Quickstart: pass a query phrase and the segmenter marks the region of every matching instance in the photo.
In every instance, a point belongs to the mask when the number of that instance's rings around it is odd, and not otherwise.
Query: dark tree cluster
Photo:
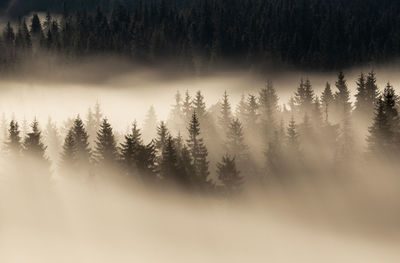
[[[1,60],[3,65],[9,65],[22,59],[37,54],[39,50],[74,57],[95,54],[113,54],[126,57],[138,63],[150,63],[157,64],[174,61],[181,69],[208,71],[213,66],[228,64],[235,67],[244,68],[264,67],[270,62],[320,69],[335,69],[361,63],[386,61],[397,57],[400,53],[400,6],[396,0],[335,0],[331,1],[309,0],[204,0],[198,1],[176,0],[131,1],[125,0],[122,4],[115,1],[87,1],[78,7],[78,1],[70,1],[66,4],[57,3],[57,8],[51,8],[57,12],[53,17],[49,12],[41,22],[36,14],[28,18],[18,18],[15,23],[6,25],[1,42]],[[37,3],[31,10],[44,10],[44,0]]]
[[[56,172],[66,176],[74,175],[79,177],[115,174],[145,182],[169,184],[196,191],[219,190],[226,194],[238,193],[245,183],[265,181],[285,184],[312,179],[324,174],[350,174],[354,165],[364,161],[394,162],[400,153],[400,133],[399,98],[389,82],[382,92],[378,89],[375,72],[371,71],[366,75],[361,73],[358,79],[354,107],[350,100],[350,94],[344,74],[340,71],[333,89],[328,82],[319,98],[309,79],[301,79],[288,105],[281,105],[273,84],[267,81],[257,94],[243,95],[234,112],[227,91],[216,105],[207,108],[202,94],[199,90],[193,98],[187,90],[183,98],[178,90],[168,121],[157,121],[154,106],[150,109],[142,129],[134,122],[124,136],[115,131],[107,118],[103,116],[99,103],[89,110],[85,121],[78,117],[65,122],[60,131],[50,118],[43,134],[36,119],[22,137],[20,125],[13,119],[8,125],[4,115],[0,125],[2,138],[5,142],[4,153],[14,161],[27,157],[50,170],[50,159]],[[356,139],[355,127],[368,133],[361,146]],[[362,151],[366,144],[368,151]]]

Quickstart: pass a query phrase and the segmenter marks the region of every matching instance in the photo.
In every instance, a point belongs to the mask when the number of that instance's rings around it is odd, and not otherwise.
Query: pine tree
[[[86,118],[85,127],[88,134],[89,138],[90,147],[93,148],[95,145],[95,141],[97,133],[97,121],[94,114],[93,113],[91,108],[89,106],[88,112]]]
[[[155,145],[160,154],[162,153],[166,144],[167,140],[169,136],[170,135],[168,130],[164,121],[161,121],[159,126],[157,128],[157,137],[155,141]]]
[[[19,127],[18,122],[14,121],[13,119],[10,123],[8,133],[9,133],[8,138],[8,142],[7,140],[6,145],[7,151],[11,157],[15,157],[19,155],[22,148],[21,145],[21,140]]]
[[[75,168],[75,166],[78,160],[77,159],[77,150],[75,140],[75,136],[73,128],[71,128],[68,133],[65,139],[63,146],[63,150],[61,158],[60,168],[63,170],[66,170]]]
[[[226,91],[225,90],[223,97],[223,101],[222,99],[220,114],[219,119],[219,123],[221,127],[225,134],[228,131],[232,118],[231,106],[229,100],[229,98]]]
[[[308,79],[304,82],[302,78],[295,94],[295,105],[297,106],[300,115],[304,115],[305,113],[309,113],[312,109],[312,104],[314,100],[314,92],[312,88],[310,80]]]
[[[178,168],[178,158],[174,143],[172,136],[169,135],[166,141],[165,147],[163,149],[161,161],[160,166],[160,174],[163,179],[170,182],[175,181],[179,171]]]
[[[315,99],[313,105],[313,109],[311,113],[312,119],[313,124],[315,128],[320,128],[323,124],[323,120],[321,106],[320,100],[318,96],[315,96]]]
[[[376,82],[376,78],[375,73],[372,71],[368,73],[368,74],[365,85],[366,105],[368,111],[366,112],[367,116],[372,116],[375,108],[376,102],[379,96],[379,93],[378,88]]]
[[[336,87],[338,90],[335,94],[335,99],[336,107],[337,107],[340,119],[342,121],[349,118],[351,111],[352,108],[350,100],[350,92],[349,92],[343,72],[339,72],[337,82],[335,83]]]
[[[266,168],[268,177],[272,177],[277,179],[279,180],[283,179],[281,177],[285,175],[285,171],[284,167],[285,167],[283,148],[282,145],[284,142],[285,137],[280,134],[280,132],[275,131],[275,137],[269,141],[267,150],[265,154],[266,158]]]
[[[183,114],[185,119],[185,123],[190,123],[188,122],[192,119],[191,118],[193,111],[192,105],[192,101],[190,96],[188,90],[186,90],[185,95],[185,96],[182,107]]]
[[[44,142],[47,147],[46,150],[46,154],[47,158],[51,160],[53,164],[54,164],[58,163],[60,152],[61,154],[62,148],[62,142],[60,138],[59,132],[55,123],[49,118],[46,127],[44,135]]]
[[[118,160],[118,153],[117,146],[113,132],[113,130],[106,117],[103,121],[97,134],[96,146],[96,150],[95,154],[96,158],[96,162],[101,165],[115,165]]]
[[[226,144],[227,152],[229,155],[233,156],[239,161],[243,161],[247,159],[248,155],[247,150],[248,152],[248,147],[245,143],[244,135],[242,125],[240,121],[236,118],[230,123],[229,128],[227,135],[227,140]]]
[[[201,122],[205,119],[206,111],[206,106],[204,100],[204,98],[201,92],[202,91],[197,91],[196,95],[192,103],[193,105],[193,109],[196,113],[196,115],[200,121]]]
[[[200,123],[197,117],[196,110],[193,114],[192,119],[189,125],[188,130],[189,134],[189,138],[187,141],[189,151],[190,151],[193,162],[194,171],[193,178],[193,183],[199,188],[203,189],[209,186],[209,182],[208,177],[209,173],[208,168],[209,161],[208,163],[207,158],[208,152],[203,142],[203,140],[200,136]]]
[[[258,119],[258,109],[259,105],[258,104],[255,96],[253,95],[249,95],[248,99],[248,103],[246,115],[246,120],[245,125],[249,130],[253,130],[257,127],[256,126]]]
[[[259,105],[260,115],[262,122],[263,128],[265,132],[269,132],[275,128],[276,122],[276,116],[279,110],[278,105],[278,97],[274,88],[271,81],[267,81],[265,88],[261,89],[259,93]]]
[[[368,149],[370,153],[381,155],[382,154],[388,154],[392,146],[392,140],[393,136],[389,120],[387,115],[385,111],[385,104],[382,98],[380,97],[377,104],[376,111],[374,119],[373,124],[369,129],[370,136],[367,139],[368,145]]]
[[[76,149],[76,157],[78,164],[79,168],[86,168],[89,164],[91,156],[91,151],[89,145],[88,139],[88,135],[84,127],[84,125],[82,121],[79,116],[74,120],[72,128],[74,136],[74,140]]]
[[[175,96],[175,105],[173,105],[173,107],[171,111],[170,116],[168,123],[168,128],[169,126],[171,130],[175,132],[180,132],[181,128],[185,126],[185,122],[184,115],[182,109],[182,100],[181,95],[179,91],[178,90]]]
[[[297,128],[293,115],[290,121],[287,130],[287,147],[289,152],[296,154],[300,151],[299,135],[297,131]]]
[[[47,162],[47,160],[45,156],[45,152],[46,148],[42,142],[42,137],[41,132],[39,129],[39,125],[37,120],[35,119],[31,125],[32,131],[28,133],[26,137],[25,138],[23,146],[24,146],[24,153],[38,160]]]
[[[141,153],[141,149],[144,147],[141,139],[141,135],[136,122],[134,122],[131,133],[126,135],[124,141],[121,145],[121,158],[122,165],[125,170],[126,174],[132,175],[137,172],[139,172],[138,166],[139,166],[138,162],[140,158],[139,154]]]
[[[364,73],[361,73],[357,81],[357,92],[355,96],[356,99],[355,104],[355,112],[358,116],[366,114],[367,109],[367,105],[366,85],[366,81]]]
[[[99,130],[102,123],[103,118],[103,114],[102,112],[100,103],[97,101],[95,105],[94,113],[95,131],[95,136]],[[94,141],[94,138],[93,139]]]
[[[236,113],[235,111],[236,118],[238,118],[243,124],[246,120],[247,107],[246,100],[244,94],[243,95],[242,93],[241,98],[236,108]]]
[[[146,118],[144,122],[143,129],[143,138],[145,142],[149,142],[156,136],[157,126],[157,119],[155,111],[153,106],[151,106],[147,114]]]
[[[228,193],[233,193],[237,192],[241,189],[243,182],[243,177],[240,176],[240,172],[238,171],[236,167],[235,158],[232,158],[228,155],[224,155],[220,163],[217,164],[217,171],[218,179],[223,183],[224,187]]]

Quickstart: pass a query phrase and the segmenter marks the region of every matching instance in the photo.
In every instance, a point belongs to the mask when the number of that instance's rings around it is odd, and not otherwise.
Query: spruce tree
[[[343,72],[339,72],[337,81],[335,84],[337,89],[338,89],[335,94],[335,101],[340,120],[340,121],[344,121],[344,120],[349,118],[351,111],[352,108],[350,100],[350,93],[348,89],[346,81]]]
[[[8,133],[8,140],[6,143],[6,149],[10,156],[14,157],[19,155],[22,148],[21,144],[21,140],[19,126],[17,121],[13,120],[10,123]]]
[[[139,154],[140,154],[144,146],[141,139],[141,135],[136,122],[133,123],[132,129],[130,134],[125,135],[125,139],[121,146],[121,157],[120,157],[122,164],[123,168],[127,174],[132,175],[139,171],[139,165],[138,163],[140,158]]]
[[[235,158],[228,155],[224,155],[226,156],[223,156],[221,162],[217,164],[217,172],[218,178],[222,183],[223,184],[226,191],[231,194],[237,192],[241,189],[243,182],[243,177],[240,176],[240,172],[238,171],[236,167]]]
[[[389,154],[392,146],[392,140],[393,136],[389,119],[385,111],[385,104],[381,96],[378,100],[374,120],[372,125],[369,129],[369,135],[367,139],[368,145],[368,149],[370,153],[380,155],[385,154]]]
[[[45,156],[45,152],[46,148],[42,142],[42,135],[40,130],[39,129],[39,125],[37,120],[35,119],[32,124],[31,127],[32,131],[28,133],[26,137],[25,138],[23,146],[24,146],[24,153],[38,160],[47,162],[47,158]]]
[[[287,130],[287,145],[288,151],[294,154],[297,154],[299,151],[300,147],[299,139],[299,135],[297,131],[297,126],[295,122],[293,115],[290,121]]]
[[[149,142],[156,136],[157,130],[157,118],[154,107],[152,106],[151,106],[146,116],[143,127],[143,138],[145,142]]]
[[[163,180],[171,182],[172,181],[176,181],[176,179],[178,175],[178,158],[174,143],[172,136],[169,135],[166,141],[165,147],[163,148],[161,161],[159,169],[160,169],[160,173],[161,177]]]
[[[248,152],[248,147],[245,143],[243,128],[241,122],[236,118],[230,123],[229,128],[227,135],[227,139],[226,143],[227,153],[232,156],[236,158],[239,161],[243,161],[247,159],[248,155],[247,150]]]
[[[276,122],[276,116],[279,110],[278,105],[278,97],[271,81],[267,81],[265,88],[261,89],[259,93],[259,105],[260,117],[262,121],[262,125],[265,132],[269,132],[275,128]]]
[[[232,118],[231,106],[229,100],[229,98],[226,91],[225,90],[223,97],[223,99],[221,105],[219,120],[219,123],[221,127],[224,134],[228,131]]]
[[[243,123],[246,121],[247,107],[246,100],[244,94],[243,95],[242,93],[241,98],[236,108],[235,114],[238,119]]]
[[[187,141],[188,148],[190,152],[193,161],[194,173],[192,178],[194,183],[196,187],[203,189],[209,186],[209,182],[208,177],[209,174],[208,167],[209,162],[207,160],[208,152],[203,142],[203,140],[200,136],[200,124],[196,111],[192,114],[192,119],[190,123],[188,128],[189,138]]]
[[[91,151],[89,145],[88,139],[88,135],[85,128],[83,123],[80,117],[79,116],[74,120],[72,128],[74,136],[74,140],[76,149],[76,157],[79,168],[86,168],[89,164],[91,156]]]
[[[192,101],[190,96],[188,90],[186,90],[185,95],[185,97],[182,105],[182,109],[185,121],[185,125],[187,122],[188,124],[191,119],[192,114],[193,110],[192,105]]]
[[[113,130],[106,117],[103,121],[97,134],[96,147],[95,156],[97,164],[104,165],[115,165],[118,160],[118,153],[117,146],[114,135]]]
[[[155,141],[156,148],[161,152],[162,152],[166,144],[166,142],[169,136],[169,132],[164,121],[161,121],[158,127],[157,128],[157,137]]]
[[[196,115],[200,121],[203,121],[205,119],[206,111],[206,106],[204,100],[204,98],[200,90],[198,91],[197,92],[195,98],[194,98],[192,103],[193,105],[193,109],[196,113]]]
[[[62,151],[60,166],[61,170],[67,170],[75,168],[77,161],[77,150],[75,140],[75,136],[73,128],[71,128],[68,132],[63,145],[63,153]]]

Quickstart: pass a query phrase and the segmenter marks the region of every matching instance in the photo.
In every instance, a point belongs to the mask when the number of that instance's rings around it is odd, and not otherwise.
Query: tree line
[[[375,0],[357,1],[338,0],[330,1],[306,0],[274,0],[268,1],[246,0],[204,0],[200,1],[166,0],[142,1],[131,1],[108,3],[97,1],[85,4],[79,9],[75,3],[60,4],[53,17],[49,11],[42,21],[37,14],[25,18],[20,17],[13,23],[8,23],[5,27],[1,41],[1,59],[3,67],[8,67],[19,61],[33,56],[37,58],[45,52],[60,54],[70,58],[77,58],[88,55],[99,54],[113,54],[126,57],[138,63],[149,63],[154,65],[174,61],[177,68],[198,71],[207,71],[222,64],[243,68],[262,68],[270,63],[274,64],[279,63],[309,68],[328,69],[336,69],[355,64],[386,61],[397,57],[400,52],[400,8],[396,0],[379,1]],[[95,4],[99,4],[96,10]]]
[[[38,121],[34,120],[29,130],[24,123],[22,129],[14,119],[8,125],[4,116],[0,124],[6,158],[27,158],[39,164],[48,171],[52,162],[55,173],[67,176],[76,175],[84,177],[108,174],[117,174],[146,182],[178,185],[186,189],[201,190],[221,189],[228,193],[238,192],[246,182],[274,182],[282,184],[289,184],[298,180],[310,180],[324,174],[351,175],[355,166],[373,162],[386,162],[394,165],[400,150],[400,136],[399,99],[390,82],[381,92],[376,83],[376,74],[372,71],[367,74],[361,73],[358,78],[354,105],[350,99],[350,94],[344,74],[340,71],[333,88],[327,82],[321,96],[317,96],[309,79],[301,79],[297,88],[287,104],[280,105],[277,93],[272,83],[268,81],[258,94],[243,95],[235,110],[232,109],[228,93],[224,93],[218,103],[207,108],[201,90],[192,97],[187,90],[183,97],[179,90],[167,121],[159,121],[152,106],[141,129],[135,120],[127,133],[121,135],[114,131],[108,119],[104,117],[99,103],[89,109],[85,121],[79,116],[68,120],[59,129],[50,118],[42,134]],[[367,131],[361,141],[356,139],[364,134],[354,128]]]

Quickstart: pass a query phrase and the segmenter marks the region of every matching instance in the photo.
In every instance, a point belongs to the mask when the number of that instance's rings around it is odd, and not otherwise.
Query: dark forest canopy
[[[400,5],[395,0],[333,0],[329,1],[311,0],[210,0],[206,1],[164,0],[145,1],[135,0],[115,1],[110,0],[86,1],[69,1],[65,4],[61,1],[40,0],[28,2],[16,1],[11,5],[3,3],[1,8],[15,20],[14,26],[5,28],[2,41],[2,64],[9,64],[38,50],[38,46],[45,50],[73,57],[92,54],[115,54],[130,58],[134,61],[156,64],[162,61],[177,61],[182,68],[204,70],[223,63],[242,68],[262,67],[268,64],[280,63],[304,68],[337,69],[362,63],[383,62],[397,58],[400,52]],[[49,16],[38,24],[36,18],[17,19],[18,15],[22,15],[31,10],[41,12],[51,11],[54,16]]]

